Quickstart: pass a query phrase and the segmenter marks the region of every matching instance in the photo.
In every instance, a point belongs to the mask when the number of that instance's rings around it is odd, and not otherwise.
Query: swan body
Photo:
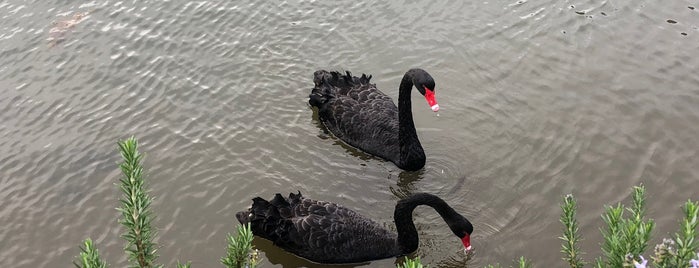
[[[411,69],[404,75],[399,88],[399,103],[397,107],[389,96],[377,89],[375,84],[370,83],[371,76],[364,75],[360,77],[352,76],[350,72],[343,73],[321,70],[314,72],[314,82],[315,86],[309,96],[309,105],[318,108],[319,116],[321,121],[331,133],[348,144],[367,152],[395,163],[399,168],[411,171],[418,170],[424,167],[426,159],[424,151],[418,138],[414,125],[411,106],[410,95],[413,85],[426,98],[433,111],[439,111],[439,106],[434,97],[434,81],[428,73],[421,69]]]
[[[272,200],[268,201],[258,197],[254,198],[251,208],[237,213],[236,217],[242,225],[250,223],[253,234],[272,241],[275,245],[296,255],[317,263],[356,263],[405,255],[414,252],[418,246],[418,234],[412,220],[412,211],[419,205],[427,205],[433,207],[444,219],[454,234],[460,237],[466,249],[470,251],[470,238],[473,228],[468,220],[456,212],[440,198],[430,194],[422,193],[413,195],[399,201],[394,212],[397,234],[386,229],[380,224],[338,204],[304,198],[300,193],[296,194],[291,193],[287,199],[277,193]]]

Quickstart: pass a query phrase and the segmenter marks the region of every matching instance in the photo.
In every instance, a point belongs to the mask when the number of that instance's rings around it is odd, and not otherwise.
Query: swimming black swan
[[[382,225],[347,208],[330,202],[307,199],[298,194],[291,193],[286,200],[279,192],[270,202],[258,197],[254,198],[252,206],[249,210],[239,212],[235,215],[241,224],[250,223],[254,235],[270,240],[276,245],[287,251],[314,262],[321,263],[356,263],[404,255],[414,252],[418,247],[418,234],[412,219],[412,212],[418,205],[427,205],[435,209],[445,221],[455,235],[459,237],[467,251],[471,249],[470,236],[474,228],[466,218],[459,214],[439,197],[425,193],[414,194],[397,202],[394,213],[397,235],[383,228]]]
[[[411,90],[414,85],[425,98],[433,111],[437,112],[440,108],[435,99],[435,83],[432,77],[425,71],[421,69],[411,69],[405,73],[399,87],[398,107],[392,102],[391,98],[376,88],[375,84],[370,83],[370,77],[364,74],[360,77],[353,77],[349,71],[344,74],[322,70],[314,72],[314,82],[315,86],[309,96],[309,102],[311,106],[318,107],[319,117],[321,121],[334,135],[350,145],[372,154],[391,161],[404,170],[413,171],[421,169],[425,163],[425,154],[416,133],[411,110]]]

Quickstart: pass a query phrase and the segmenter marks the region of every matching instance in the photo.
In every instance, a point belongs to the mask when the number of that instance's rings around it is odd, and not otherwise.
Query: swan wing
[[[292,236],[301,239],[294,244],[302,244],[301,250],[296,251],[290,250],[298,255],[313,261],[325,263],[340,263],[359,262],[394,256],[395,235],[386,230],[379,224],[349,209],[331,202],[319,201],[304,198],[294,209],[306,216],[294,218],[293,223],[296,234]]]
[[[371,154],[393,161],[397,160],[399,152],[398,141],[398,110],[391,98],[376,88],[375,84],[370,84],[366,74],[361,77],[353,77],[349,74],[337,79],[338,74],[334,72],[326,75],[332,78],[320,79],[313,91],[309,101],[312,105],[318,107],[319,117],[328,130],[334,135],[348,144]]]
[[[375,222],[349,209],[334,203],[303,198],[300,194],[291,194],[287,200],[278,193],[270,202],[258,197],[254,199],[252,208],[248,211],[238,213],[246,215],[254,234],[269,240],[285,250],[312,261],[323,263],[343,263],[360,262],[389,257],[397,255],[395,247],[395,234],[388,231]],[[244,223],[241,217],[237,215],[239,220]]]

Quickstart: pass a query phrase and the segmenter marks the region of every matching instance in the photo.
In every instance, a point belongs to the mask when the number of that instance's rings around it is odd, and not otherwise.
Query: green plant
[[[699,249],[699,241],[696,240],[696,231],[699,224],[699,202],[692,202],[688,200],[683,208],[683,211],[685,216],[680,229],[680,233],[676,233],[675,238],[675,242],[677,245],[677,263],[687,263],[695,257],[697,257],[696,251]]]
[[[637,257],[644,252],[650,238],[650,234],[654,226],[653,220],[644,221],[643,219],[645,212],[645,186],[634,187],[633,198],[633,204],[631,208],[626,208],[620,203],[615,207],[607,206],[605,214],[602,217],[607,226],[607,230],[602,230],[604,241],[601,249],[607,258],[605,262],[609,267],[624,267],[624,262],[628,267],[627,254]],[[631,213],[631,217],[627,219],[623,217],[625,209]]]
[[[151,226],[154,216],[150,209],[150,205],[153,199],[148,194],[143,173],[142,156],[138,151],[138,141],[132,137],[124,141],[119,142],[118,144],[123,161],[119,166],[124,176],[120,179],[120,188],[123,194],[120,200],[121,206],[116,209],[122,213],[119,221],[126,230],[122,236],[127,242],[124,249],[128,254],[131,263],[130,267],[149,268],[163,266],[156,263],[157,257],[157,246],[153,241],[156,233]],[[228,266],[231,267],[247,267],[254,268],[259,262],[257,251],[252,251],[251,241],[253,236],[249,226],[238,228],[238,241],[229,235],[229,251],[240,252],[252,252],[251,257],[239,266]],[[106,268],[107,264],[101,259],[91,239],[87,238],[81,247],[80,255],[74,265],[79,268]],[[190,268],[190,263],[182,264],[178,261],[177,268]],[[231,241],[237,241],[231,250]]]
[[[230,268],[255,268],[258,264],[260,260],[258,251],[253,249],[251,243],[253,238],[253,234],[250,228],[250,223],[238,227],[237,234],[234,238],[230,233],[227,237],[228,244],[226,257],[221,258],[221,263]]]
[[[148,196],[145,187],[145,181],[143,177],[142,155],[137,151],[138,143],[133,137],[124,141],[118,143],[123,161],[119,166],[123,174],[120,186],[123,194],[120,200],[122,206],[117,209],[121,212],[122,216],[119,222],[125,227],[126,231],[122,236],[127,242],[125,250],[129,255],[129,260],[132,262],[131,267],[140,267],[145,268],[162,266],[155,263],[157,258],[157,248],[152,240],[156,234],[151,227],[153,216],[150,210],[150,205],[153,199]]]
[[[92,240],[88,238],[84,242],[84,247],[80,247],[81,250],[79,258],[79,262],[74,262],[74,266],[81,268],[106,268],[107,266],[101,259],[99,255],[98,250],[94,248]]]
[[[562,249],[561,251],[564,255],[564,260],[573,268],[579,268],[585,266],[581,256],[578,244],[580,240],[580,236],[578,233],[579,228],[577,223],[576,216],[577,205],[576,201],[572,195],[566,195],[563,200],[562,211],[560,221],[565,227],[563,236],[558,238],[564,241],[562,245]]]
[[[632,197],[632,206],[627,208],[620,204],[613,206],[606,206],[602,218],[607,226],[601,231],[603,237],[602,250],[605,256],[596,258],[592,265],[597,268],[615,267],[628,267],[645,268],[651,265],[642,255],[647,248],[651,233],[655,225],[652,219],[645,220],[645,186],[634,187]],[[696,233],[699,222],[699,202],[692,202],[691,200],[686,202],[683,208],[684,215],[679,232],[675,234],[674,239],[663,239],[662,243],[655,246],[652,266],[663,268],[699,268],[699,242]],[[566,195],[563,199],[560,221],[564,226],[563,234],[560,238],[563,242],[561,251],[564,255],[564,259],[571,268],[583,267],[585,263],[580,254],[578,243],[581,239],[578,233],[579,229],[576,219],[577,204],[573,195]],[[625,211],[631,215],[627,218],[624,214]],[[522,257],[519,265],[522,267]],[[490,268],[499,267],[490,265]]]
[[[655,246],[654,255],[652,258],[654,266],[663,268],[668,267],[680,267],[684,266],[688,263],[692,263],[693,268],[699,267],[699,254],[695,253],[699,250],[699,243],[696,239],[696,233],[699,222],[698,218],[699,214],[699,202],[693,202],[689,199],[683,207],[684,217],[680,227],[680,232],[675,234],[674,239],[663,239],[662,243]]]
[[[522,257],[519,258],[517,262],[517,267],[522,268],[530,268],[532,267],[531,262],[522,256]],[[488,265],[484,267],[486,268],[501,268],[503,267],[499,264],[494,264],[496,265]]]
[[[397,264],[397,268],[427,268],[427,267],[422,265],[420,259],[420,257],[418,256],[413,259],[406,257],[403,263],[401,263]]]

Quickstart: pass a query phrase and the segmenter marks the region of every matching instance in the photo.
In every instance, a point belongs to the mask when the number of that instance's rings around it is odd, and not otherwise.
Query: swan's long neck
[[[399,132],[400,162],[409,170],[416,170],[424,166],[425,156],[423,149],[417,136],[412,114],[411,99],[411,92],[413,87],[412,76],[410,73],[406,73],[401,81],[399,89],[398,106]],[[416,167],[414,168],[410,168],[411,165]]]
[[[398,235],[396,242],[401,254],[408,254],[417,250],[419,243],[418,234],[412,218],[413,210],[420,205],[426,205],[434,208],[451,228],[452,219],[459,217],[461,216],[455,211],[444,201],[440,198],[430,194],[420,193],[401,200],[397,203],[394,213],[394,219]]]

